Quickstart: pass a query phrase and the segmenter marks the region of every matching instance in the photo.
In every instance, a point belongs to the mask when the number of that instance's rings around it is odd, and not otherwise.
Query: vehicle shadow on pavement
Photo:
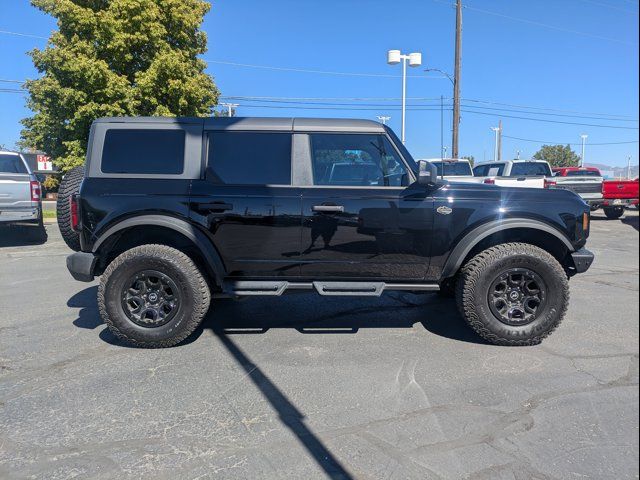
[[[2,226],[0,229],[0,248],[5,247],[10,247],[34,245],[41,245],[47,242],[47,234],[34,227],[12,226]]]
[[[460,316],[453,299],[444,298],[434,294],[398,294],[394,293],[385,295],[381,298],[358,299],[350,302],[348,298],[339,298],[327,300],[313,309],[313,304],[320,301],[316,294],[294,294],[297,299],[277,298],[251,298],[240,302],[228,299],[215,301],[214,305],[205,318],[202,325],[193,335],[199,335],[203,329],[208,328],[215,332],[219,331],[229,335],[244,334],[263,334],[272,329],[294,329],[303,334],[356,334],[361,329],[383,329],[412,328],[419,323],[428,331],[439,336],[458,341],[482,344],[487,343],[470,329]],[[286,309],[287,314],[283,315],[282,304],[279,309],[275,302],[287,302]]]
[[[621,223],[631,226],[637,231],[639,231],[640,229],[639,225],[640,217],[636,216],[626,216],[621,219]]]
[[[335,334],[356,334],[361,329],[396,329],[401,328],[412,329],[418,324],[435,335],[457,341],[480,344],[489,344],[471,330],[459,315],[454,300],[431,294],[404,294],[392,293],[382,297],[352,300],[345,298],[324,300],[313,294],[297,294],[280,298],[252,298],[241,301],[229,299],[214,299],[212,305],[201,326],[180,345],[186,345],[197,340],[206,328],[217,334],[232,335],[263,334],[272,329],[294,329],[302,334],[328,335]],[[73,295],[67,302],[68,307],[80,309],[73,323],[78,328],[93,330],[103,325],[97,306],[97,286],[91,286]],[[107,343],[128,348],[105,328],[100,333],[100,338]],[[283,315],[284,307],[287,313]]]
[[[67,306],[73,308],[81,308],[78,312],[78,317],[72,323],[79,328],[88,329],[94,329],[103,324],[97,305],[97,286],[92,286],[77,293],[67,300]]]

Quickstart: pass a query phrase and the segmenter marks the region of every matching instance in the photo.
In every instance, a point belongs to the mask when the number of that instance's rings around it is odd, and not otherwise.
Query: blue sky
[[[374,118],[378,115],[391,115],[390,125],[399,133],[400,125],[399,97],[401,92],[400,67],[386,65],[387,49],[423,52],[423,67],[409,70],[408,105],[425,105],[428,109],[407,111],[407,146],[415,157],[438,157],[440,152],[440,121],[439,100],[412,100],[451,97],[451,83],[436,73],[423,73],[424,67],[453,71],[453,33],[455,14],[451,0],[391,1],[365,0],[270,0],[222,0],[215,2],[202,27],[209,35],[208,68],[224,96],[257,97],[280,97],[274,102],[252,99],[237,100],[239,116],[320,116]],[[632,155],[632,164],[638,164],[638,0],[468,0],[464,2],[462,95],[463,99],[460,154],[475,156],[476,161],[493,158],[493,127],[502,118],[504,131],[503,156],[513,158],[519,149],[523,158],[530,157],[541,144],[507,137],[573,144],[579,152],[580,134],[588,133],[586,161],[625,166],[627,155]],[[26,51],[46,44],[43,39],[0,33],[0,80],[21,80],[37,76]],[[27,0],[0,0],[0,30],[47,37],[56,22],[29,5]],[[19,139],[20,119],[29,115],[22,94],[2,92],[2,88],[18,88],[17,84],[0,82],[0,143],[11,146]],[[451,111],[445,111],[445,145],[450,144]],[[617,145],[592,145],[610,142],[637,142]],[[279,69],[242,66],[229,63],[265,66]],[[341,75],[337,72],[371,75]],[[592,124],[587,126],[553,122]],[[286,69],[314,70],[314,73]],[[345,100],[362,97],[370,100]],[[537,121],[512,117],[529,117]]]

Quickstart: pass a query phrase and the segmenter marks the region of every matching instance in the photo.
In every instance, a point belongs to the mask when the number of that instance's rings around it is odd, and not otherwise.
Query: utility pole
[[[500,119],[499,123],[498,130],[497,155],[497,161],[501,161],[502,159],[502,122]]]
[[[389,116],[377,116],[378,120],[384,125],[386,125],[386,122],[390,120],[392,118]]]
[[[231,103],[221,103],[220,105],[224,107],[227,107],[227,115],[228,117],[232,117],[233,115],[233,109],[239,106],[239,104]]]
[[[494,161],[498,161],[498,137],[500,129],[500,127],[491,127],[491,130],[493,130],[495,134],[494,149]]]
[[[516,159],[519,160],[520,158],[520,152],[521,154],[520,150],[517,150],[517,154]]]
[[[455,47],[454,85],[453,112],[452,154],[452,158],[458,158],[459,154],[458,145],[459,147],[459,134],[460,112],[460,90],[461,70],[462,14],[462,0],[456,0],[456,24]]]
[[[582,146],[580,163],[580,167],[583,167],[584,165],[585,153],[585,144],[586,140],[588,137],[588,135],[584,134],[581,135],[582,142]]]

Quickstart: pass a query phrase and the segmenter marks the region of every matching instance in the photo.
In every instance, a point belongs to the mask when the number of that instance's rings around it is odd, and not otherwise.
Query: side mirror
[[[419,169],[417,182],[421,185],[428,186],[435,186],[437,182],[437,170],[436,166],[429,162],[425,160],[420,160],[418,163]]]

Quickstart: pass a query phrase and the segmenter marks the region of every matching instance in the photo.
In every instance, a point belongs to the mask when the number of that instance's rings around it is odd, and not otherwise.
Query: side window
[[[314,185],[355,186],[402,186],[408,184],[408,177],[406,169],[397,153],[388,140],[384,135],[366,134],[310,134],[310,140]]]
[[[105,135],[102,156],[101,170],[105,173],[130,174],[182,174],[184,170],[185,134],[184,130],[153,129],[108,129]]]
[[[220,184],[257,185],[291,185],[291,151],[292,135],[288,133],[250,132],[210,132],[209,137],[207,172],[207,177]]]

